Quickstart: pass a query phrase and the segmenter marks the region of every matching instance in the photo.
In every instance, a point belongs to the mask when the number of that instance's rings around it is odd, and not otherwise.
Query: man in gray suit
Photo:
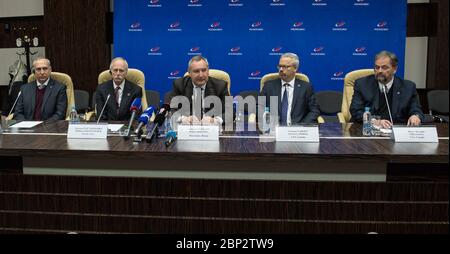
[[[285,53],[280,58],[278,66],[279,74],[280,78],[268,81],[264,85],[260,95],[266,96],[266,105],[270,107],[270,96],[278,96],[278,114],[280,117],[280,125],[292,125],[304,123],[316,123],[320,112],[317,105],[313,89],[311,84],[295,78],[295,75],[299,67],[299,59],[297,55],[293,53]]]
[[[101,84],[97,87],[96,94],[96,100],[97,114],[100,114],[106,102],[107,104],[101,117],[101,120],[111,120],[120,121],[129,120],[131,116],[130,107],[134,99],[138,98],[142,98],[142,89],[138,85],[128,81],[126,77],[128,73],[128,64],[126,60],[120,57],[117,57],[112,60],[110,64],[110,72],[112,79]],[[110,97],[107,103],[106,101],[109,94]]]
[[[49,60],[45,58],[38,58],[33,61],[33,70],[36,80],[28,84],[23,85],[21,88],[21,94],[18,100],[14,113],[14,119],[19,120],[36,121],[59,120],[64,120],[65,118],[67,106],[67,100],[66,87],[55,80],[50,78],[51,70],[51,64]]]

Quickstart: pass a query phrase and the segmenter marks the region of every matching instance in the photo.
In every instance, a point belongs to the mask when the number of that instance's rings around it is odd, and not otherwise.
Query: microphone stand
[[[385,99],[387,106],[390,119],[392,125],[394,124],[393,121],[391,112],[388,99],[387,97],[387,93],[386,92],[387,88],[386,85],[383,85],[382,88]]]

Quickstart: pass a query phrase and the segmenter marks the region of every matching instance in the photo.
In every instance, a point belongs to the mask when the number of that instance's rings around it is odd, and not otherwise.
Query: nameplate
[[[98,123],[100,124],[92,123],[69,123],[68,127],[68,131],[67,138],[70,139],[106,139],[107,137],[108,125],[107,123]]]
[[[421,127],[409,127],[403,126],[399,127],[393,126],[393,130],[395,142],[416,143],[438,143],[438,138],[437,131],[435,126]]]
[[[202,140],[215,141],[219,140],[219,126],[217,125],[178,125],[178,140]]]
[[[318,126],[292,126],[288,127],[282,126],[278,126],[276,129],[276,141],[289,142],[319,142],[319,131]]]

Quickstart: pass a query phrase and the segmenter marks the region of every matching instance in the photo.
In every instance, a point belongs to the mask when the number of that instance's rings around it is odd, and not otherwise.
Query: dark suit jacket
[[[97,113],[99,116],[109,93],[111,95],[104,110],[101,120],[122,121],[129,120],[131,116],[130,107],[134,99],[138,98],[142,98],[142,88],[139,86],[126,80],[123,91],[119,110],[119,114],[117,114],[117,108],[114,85],[112,80],[110,80],[98,85],[96,92],[96,107]]]
[[[67,107],[67,99],[66,86],[61,84],[55,80],[50,79],[45,90],[41,112],[42,120],[64,120],[65,118]],[[17,102],[14,113],[14,119],[21,120],[32,121],[34,116],[36,99],[37,82],[36,81],[26,84],[21,87],[21,94]]]
[[[318,117],[320,113],[311,84],[298,79],[295,79],[293,99],[291,109],[291,124],[310,123],[316,123]],[[270,96],[278,96],[278,115],[281,116],[281,96],[282,86],[281,79],[277,78],[279,79],[271,80],[265,83],[261,93],[262,96],[266,96],[266,105],[270,108]]]
[[[394,123],[407,123],[409,116],[417,114],[423,123],[424,117],[420,105],[417,98],[416,86],[413,82],[395,77],[391,89],[393,89],[392,105],[390,107]],[[365,107],[370,107],[370,112],[373,114],[378,111],[380,104],[380,91],[378,82],[373,74],[359,79],[355,81],[354,92],[350,108],[350,112],[352,116],[351,121],[354,122],[362,122],[362,117]]]
[[[225,109],[225,96],[229,96],[227,84],[225,81],[211,77],[209,77],[208,81],[205,88],[204,97],[211,96],[215,96],[219,97],[222,103],[222,114]],[[174,81],[172,90],[169,95],[168,98],[169,101],[165,103],[170,103],[173,97],[180,95],[187,97],[192,106],[192,101],[193,89],[194,89],[191,77],[187,76],[186,77],[180,78]],[[205,112],[207,112],[213,108],[205,108]]]

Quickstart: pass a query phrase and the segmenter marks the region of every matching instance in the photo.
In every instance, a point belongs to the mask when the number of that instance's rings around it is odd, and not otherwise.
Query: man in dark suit
[[[187,97],[191,105],[195,105],[189,111],[189,115],[186,114],[181,116],[181,121],[184,123],[197,123],[201,122],[206,123],[215,123],[222,124],[224,119],[220,116],[208,114],[214,109],[217,112],[224,112],[225,104],[225,96],[229,96],[227,84],[226,82],[209,76],[209,64],[207,59],[201,56],[195,56],[188,62],[188,71],[189,75],[174,81],[172,90],[169,95],[169,104],[173,97],[181,95]],[[218,110],[204,104],[204,99],[209,96],[217,96],[220,100],[222,104],[222,109]]]
[[[97,86],[96,95],[96,106],[97,114],[100,114],[106,102],[108,95],[110,95],[109,99],[100,120],[105,120],[120,121],[129,120],[131,116],[130,107],[134,99],[138,98],[142,98],[142,88],[135,84],[126,80],[128,69],[128,64],[126,60],[120,57],[117,57],[112,60],[110,64],[110,72],[112,79]]]
[[[407,80],[403,80],[395,76],[397,70],[398,60],[395,54],[387,51],[382,51],[375,56],[375,66],[374,64],[375,75],[366,76],[355,81],[354,92],[350,108],[350,112],[352,116],[351,121],[357,122],[361,122],[365,107],[370,107],[370,113],[381,118],[375,124],[384,128],[390,128],[393,123],[391,122],[388,107],[392,115],[392,121],[395,123],[407,123],[407,125],[415,126],[419,125],[424,118],[420,105],[417,98],[416,85],[412,82]],[[386,96],[382,90],[386,91]]]
[[[35,121],[60,120],[64,120],[65,118],[67,106],[67,98],[66,87],[55,80],[50,78],[51,70],[51,64],[49,60],[45,58],[38,58],[33,61],[33,70],[36,80],[28,84],[23,85],[20,90],[21,94],[17,102],[14,113],[14,119],[18,120]]]
[[[285,53],[280,58],[278,66],[279,74],[280,78],[266,82],[263,87],[261,94],[262,96],[266,96],[266,104],[269,108],[270,102],[270,96],[278,96],[278,113],[280,120],[280,125],[293,125],[303,123],[316,123],[320,112],[317,105],[313,89],[311,84],[295,78],[295,75],[299,67],[299,59],[297,55],[293,53]]]

